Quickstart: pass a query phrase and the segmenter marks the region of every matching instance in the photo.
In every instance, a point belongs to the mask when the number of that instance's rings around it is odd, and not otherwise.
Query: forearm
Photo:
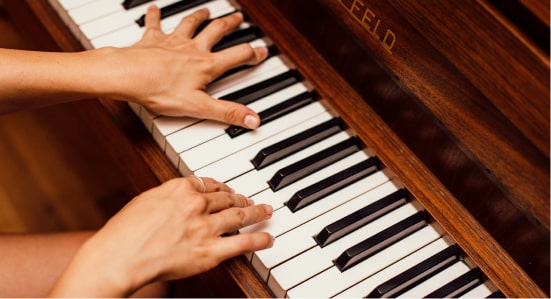
[[[113,65],[113,55],[114,49],[103,49],[83,52],[69,53],[40,52],[0,49],[0,59],[2,66],[0,70],[0,113],[6,113],[14,111],[56,104],[85,98],[93,96],[116,96],[118,92],[116,89],[117,79],[120,75],[116,67],[107,68]]]

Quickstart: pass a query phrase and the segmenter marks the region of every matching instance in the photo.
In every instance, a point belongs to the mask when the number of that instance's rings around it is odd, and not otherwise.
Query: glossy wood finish
[[[428,7],[419,1],[370,2],[369,6],[380,21],[379,30],[392,29],[397,38],[391,55],[380,43],[385,31],[376,38],[351,17],[342,4],[335,0],[267,1],[241,0],[241,4],[247,13],[293,62],[340,114],[346,122],[377,154],[386,166],[400,178],[411,192],[458,243],[464,251],[508,297],[547,297],[549,290],[549,142],[548,87],[549,59],[516,30],[503,30],[510,24],[484,1],[449,1],[437,4],[434,11],[427,11]],[[130,138],[138,144],[136,149],[160,181],[177,175],[166,159],[127,108],[102,101]],[[265,297],[271,294],[241,259],[234,259],[222,265],[247,297]],[[68,51],[79,50],[78,44],[44,1],[27,0],[28,4],[36,13],[55,39]],[[491,35],[483,30],[489,25]]]

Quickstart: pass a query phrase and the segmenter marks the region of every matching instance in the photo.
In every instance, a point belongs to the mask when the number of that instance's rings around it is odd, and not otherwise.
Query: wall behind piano
[[[136,194],[156,184],[153,175],[135,163],[136,158],[131,152],[130,144],[95,100],[86,100],[81,102],[21,112],[0,117],[0,233],[9,232],[43,232],[98,228],[113,213]],[[13,9],[6,0],[0,0],[0,47],[39,50],[56,50],[54,44],[45,37],[38,25],[27,19],[24,13]],[[128,149],[130,153],[122,152],[123,148]]]

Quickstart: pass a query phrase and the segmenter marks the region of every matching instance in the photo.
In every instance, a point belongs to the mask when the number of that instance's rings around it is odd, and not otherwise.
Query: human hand
[[[272,246],[274,237],[262,232],[221,236],[225,233],[235,231],[241,228],[271,218],[272,208],[267,205],[255,205],[243,195],[236,194],[227,185],[208,178],[203,178],[204,186],[197,177],[173,179],[134,198],[85,244],[79,251],[52,291],[51,296],[83,296],[92,297],[101,296],[118,297],[130,295],[139,288],[151,282],[184,278],[209,270],[224,260],[244,253],[264,249]]]
[[[206,85],[229,69],[246,64],[254,65],[267,58],[267,49],[263,47],[253,48],[248,44],[242,44],[214,53],[210,49],[226,34],[235,29],[244,19],[240,12],[213,21],[196,36],[192,37],[200,24],[209,18],[208,10],[202,9],[184,18],[171,35],[163,33],[160,26],[160,10],[155,6],[151,6],[146,13],[145,22],[146,31],[141,40],[133,46],[124,49],[126,57],[133,57],[131,63],[140,65],[139,72],[134,73],[130,79],[127,88],[133,101],[140,103],[152,112],[169,116],[186,116],[216,120],[252,129],[257,128],[260,122],[258,115],[252,110],[241,104],[212,98],[205,91]]]

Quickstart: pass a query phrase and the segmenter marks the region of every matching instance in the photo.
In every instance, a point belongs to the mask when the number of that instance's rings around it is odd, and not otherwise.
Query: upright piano
[[[229,46],[238,41],[269,45],[271,57],[259,66],[231,71],[206,88],[213,96],[240,101],[261,112],[264,125],[252,132],[210,121],[156,116],[141,107],[100,99],[101,103],[136,145],[135,149],[161,182],[179,175],[194,174],[219,178],[259,202],[269,202],[277,208],[273,220],[243,230],[268,230],[277,236],[274,248],[229,260],[220,266],[222,277],[207,278],[211,288],[230,283],[246,297],[395,297],[399,296],[420,297],[549,297],[549,2],[534,0],[479,0],[445,1],[396,0],[379,1],[355,0],[204,1],[196,0],[14,0],[34,14],[63,51],[78,51],[100,47],[132,45],[143,31],[139,19],[149,4],[156,3],[164,12],[163,29],[170,30],[183,15],[206,5],[214,18],[239,9],[246,14],[246,24],[222,42]]]

